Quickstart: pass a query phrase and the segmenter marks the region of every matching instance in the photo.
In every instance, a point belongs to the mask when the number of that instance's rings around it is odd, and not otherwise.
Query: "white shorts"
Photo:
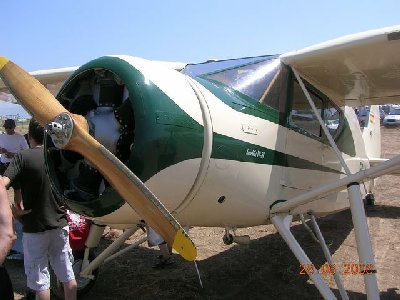
[[[27,275],[27,286],[35,291],[40,291],[50,289],[50,275],[48,269],[48,263],[49,261],[57,277],[60,282],[67,282],[75,279],[74,273],[72,267],[73,255],[69,243],[69,236],[68,225],[67,227],[36,233],[23,233],[24,262],[26,277]]]
[[[155,231],[150,226],[146,225],[147,235],[148,244],[150,247],[162,244],[164,241],[162,237]]]

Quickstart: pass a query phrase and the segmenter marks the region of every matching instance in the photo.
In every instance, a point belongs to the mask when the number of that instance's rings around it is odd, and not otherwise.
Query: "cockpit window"
[[[325,102],[325,106],[323,118],[326,125],[332,137],[336,137],[337,134],[340,128],[341,114],[341,113],[340,109],[335,106],[330,100],[326,100]]]
[[[298,128],[312,134],[317,137],[321,137],[321,128],[318,120],[298,82],[294,81],[293,85],[292,102],[292,109],[290,114],[289,121],[290,125],[295,128]],[[323,103],[322,99],[318,97],[314,92],[309,91],[312,99],[317,109],[319,115],[321,116],[321,112],[323,107]]]
[[[269,60],[230,69],[204,76],[205,78],[217,81],[258,101],[261,99],[268,86],[280,69],[280,59],[275,59],[273,60]]]
[[[292,106],[289,117],[289,126],[296,130],[307,133],[319,138],[322,138],[322,129],[317,118],[297,80],[294,79],[292,89]],[[318,114],[322,119],[333,138],[337,137],[343,125],[343,120],[341,110],[328,98],[315,90],[310,88],[307,83],[306,88],[317,110]]]
[[[282,64],[277,56],[262,57],[244,58],[235,60],[219,61],[214,61],[196,65],[189,65],[182,71],[187,75],[201,77],[216,82],[241,93],[261,103],[269,106],[283,112],[285,111],[286,88],[288,73],[287,67]]]

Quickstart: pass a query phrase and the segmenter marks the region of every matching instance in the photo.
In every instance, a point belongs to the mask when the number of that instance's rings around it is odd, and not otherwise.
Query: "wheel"
[[[372,206],[376,205],[375,204],[375,199],[373,194],[371,193],[370,193],[366,195],[365,198],[367,205]]]
[[[73,264],[73,268],[77,285],[77,296],[80,297],[84,295],[92,288],[96,281],[98,276],[98,269],[95,269],[92,273],[94,279],[84,278],[80,277],[80,273],[83,261],[84,251],[76,251],[78,252],[73,252],[74,260]],[[51,267],[49,267],[50,275],[50,285],[51,293],[55,296],[60,299],[64,299],[64,294],[63,285],[57,278],[54,272]],[[89,262],[93,261],[95,257],[93,251],[90,251],[89,256]]]

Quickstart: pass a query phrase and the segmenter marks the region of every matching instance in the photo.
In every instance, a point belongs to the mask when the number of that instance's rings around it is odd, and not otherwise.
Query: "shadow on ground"
[[[235,246],[218,254],[197,262],[203,286],[201,288],[194,263],[185,262],[179,256],[175,255],[175,264],[164,269],[153,269],[152,266],[159,252],[152,249],[141,247],[134,250],[101,267],[99,277],[94,287],[83,299],[94,299],[98,300],[113,299],[193,299],[291,299],[321,299],[319,292],[309,280],[307,276],[299,274],[300,268],[299,264],[278,233],[274,233],[251,241],[249,246]],[[347,210],[318,220],[326,241],[329,241],[331,253],[335,252],[344,241],[353,228],[350,212]],[[299,224],[292,227],[292,231],[313,262],[317,267],[326,262],[319,246],[310,236],[303,226]],[[376,206],[367,210],[368,215],[374,217],[386,217],[395,218],[399,216],[400,211],[398,207]],[[21,262],[9,261],[5,264],[11,274],[13,281],[23,274],[23,266]],[[381,299],[400,299],[398,291],[394,288],[381,292]],[[366,299],[365,294],[349,291],[349,299]],[[24,284],[17,284],[14,290],[19,294],[23,294]],[[112,242],[103,238],[100,248],[103,249]],[[339,299],[339,293],[337,289],[333,291]],[[221,243],[220,237],[214,241]]]

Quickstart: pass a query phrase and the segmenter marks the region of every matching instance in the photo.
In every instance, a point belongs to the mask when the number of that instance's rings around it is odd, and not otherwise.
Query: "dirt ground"
[[[220,228],[194,228],[189,232],[198,248],[198,258],[197,265],[201,277],[202,287],[199,281],[195,264],[183,261],[178,255],[174,255],[175,264],[161,270],[151,268],[160,252],[155,249],[143,245],[100,267],[100,273],[97,281],[92,289],[83,299],[91,300],[122,299],[282,299],[321,299],[320,294],[306,275],[300,275],[300,265],[272,225],[267,225],[238,230],[238,234],[248,234],[251,238],[250,244],[246,246],[233,245],[225,246],[222,241],[224,230]],[[382,299],[400,299],[400,235],[398,231],[400,227],[400,177],[384,176],[380,181],[375,191],[376,205],[366,209],[378,273],[377,277]],[[349,210],[317,220],[325,238],[329,243],[336,265],[350,264],[358,262],[354,233]],[[320,248],[311,238],[302,225],[294,224],[293,232],[315,265],[319,266],[325,262]],[[383,157],[388,158],[400,154],[400,129],[383,129]],[[10,272],[14,286],[16,299],[23,299],[25,280],[22,262],[8,260],[5,265]],[[342,277],[350,299],[366,299],[362,275],[348,275]],[[324,278],[339,298],[339,294],[331,275]],[[110,238],[103,238],[100,248],[104,248],[111,243]],[[133,243],[138,238],[135,234],[127,243]]]

